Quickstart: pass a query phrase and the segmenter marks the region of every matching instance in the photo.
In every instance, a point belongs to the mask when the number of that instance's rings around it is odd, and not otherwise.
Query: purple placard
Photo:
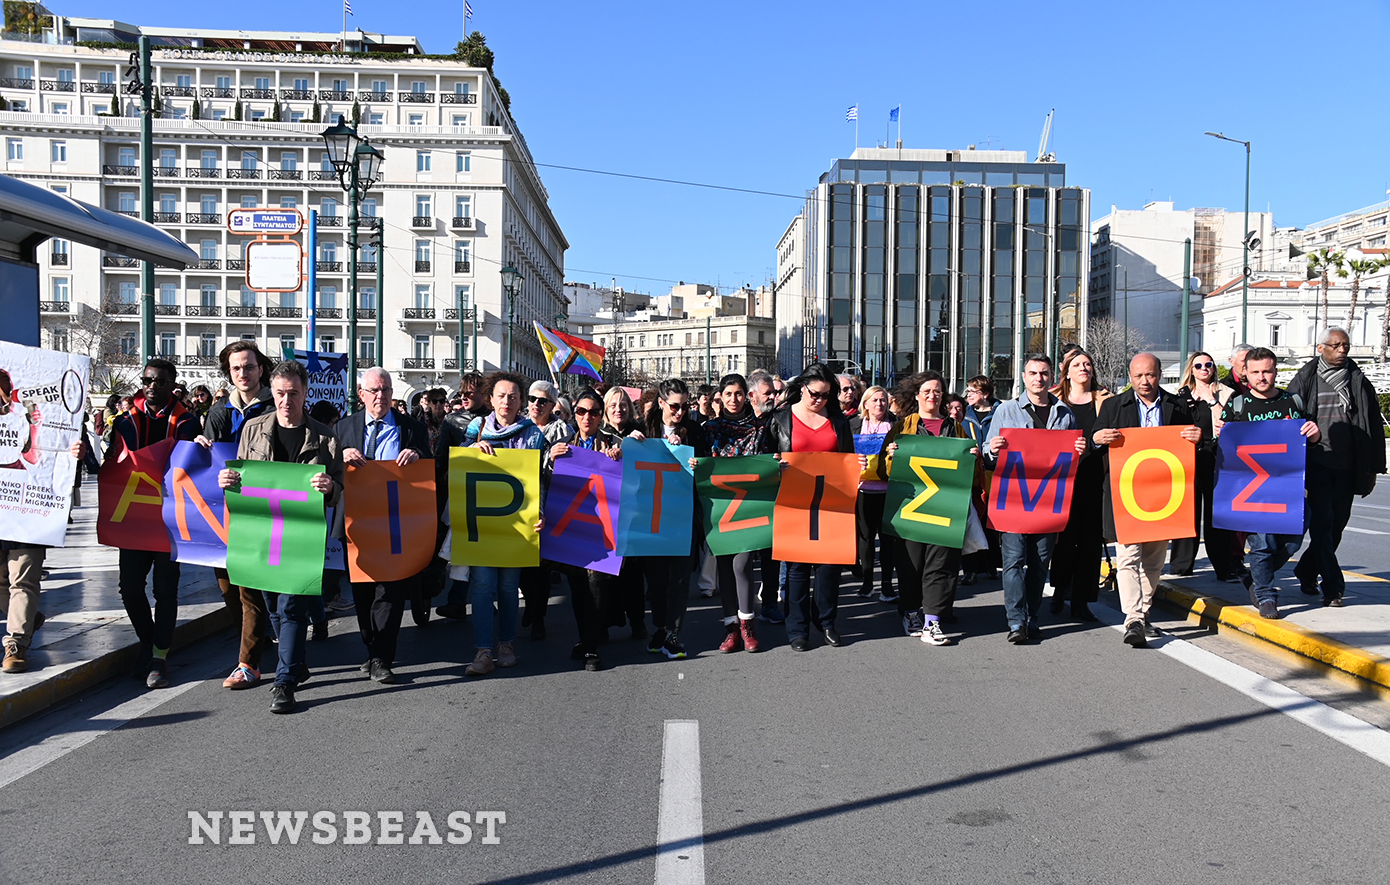
[[[164,496],[162,509],[166,530],[169,535],[172,559],[178,562],[220,568],[225,568],[227,547],[225,540],[227,521],[223,491],[218,484],[218,475],[227,460],[236,458],[238,446],[234,443],[216,443],[210,450],[192,441],[179,441],[173,448],[164,477]]]
[[[582,567],[606,574],[617,575],[623,560],[616,552],[620,488],[622,477],[622,465],[603,454],[570,446],[569,453],[555,459],[544,511],[545,526],[541,534],[541,557],[554,562]]]

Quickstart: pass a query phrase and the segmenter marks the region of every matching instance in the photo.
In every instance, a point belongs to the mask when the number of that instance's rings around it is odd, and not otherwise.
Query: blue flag
[[[1223,425],[1216,458],[1216,481],[1213,496],[1213,526],[1238,531],[1300,535],[1304,532],[1306,439],[1298,432],[1303,422],[1295,418],[1253,422],[1229,422]]]
[[[889,122],[897,122],[899,118],[900,106],[897,106],[890,111],[889,116]]]

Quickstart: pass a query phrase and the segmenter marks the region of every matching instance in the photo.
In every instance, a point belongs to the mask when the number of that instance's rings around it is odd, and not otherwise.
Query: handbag
[[[987,550],[989,546],[988,539],[979,516],[974,506],[969,506],[967,510],[967,522],[962,549],[962,555],[968,555],[983,550]]]

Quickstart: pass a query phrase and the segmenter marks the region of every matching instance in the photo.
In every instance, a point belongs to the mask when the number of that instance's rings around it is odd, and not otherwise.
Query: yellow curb
[[[1287,621],[1263,619],[1249,606],[1242,606],[1214,596],[1203,596],[1164,580],[1159,583],[1158,596],[1163,600],[1203,618],[1289,650],[1320,663],[1353,675],[1382,687],[1390,688],[1390,660]]]

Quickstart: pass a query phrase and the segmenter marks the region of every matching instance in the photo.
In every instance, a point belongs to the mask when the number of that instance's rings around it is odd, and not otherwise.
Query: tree
[[[42,34],[42,10],[38,3],[19,0],[4,0],[4,32],[32,35]]]
[[[1331,325],[1328,321],[1328,306],[1329,272],[1334,270],[1339,277],[1345,278],[1347,274],[1344,265],[1345,256],[1342,252],[1329,249],[1325,247],[1308,254],[1308,270],[1310,275],[1320,277],[1321,291],[1321,314],[1323,326]]]
[[[457,43],[454,56],[471,67],[484,68],[488,71],[503,106],[510,112],[510,97],[494,73],[495,54],[487,45],[485,36],[475,30],[464,40]]]
[[[192,106],[192,119],[197,120],[201,119],[201,102],[195,99]]]
[[[1352,338],[1352,332],[1356,319],[1356,311],[1361,279],[1364,275],[1373,274],[1383,266],[1378,259],[1368,258],[1361,259],[1350,259],[1346,261],[1346,267],[1352,279],[1350,306],[1347,325],[1348,339]],[[1344,271],[1341,276],[1345,277],[1349,274]]]
[[[320,103],[317,99],[313,103],[311,115],[311,122],[317,123],[321,121],[321,117],[322,111]]]
[[[95,391],[105,391],[122,395],[135,391],[139,357],[121,353],[120,342],[122,332],[132,326],[118,321],[116,311],[119,299],[115,291],[107,290],[101,310],[82,304],[77,305],[79,311],[68,323],[70,352],[88,355],[91,359],[90,386]]]
[[[356,100],[354,100],[351,114],[351,118],[354,125],[359,125],[361,118],[361,108],[360,103]]]
[[[241,100],[239,99],[235,102],[234,106],[232,119],[235,121],[239,121],[243,120],[243,108]]]
[[[1097,382],[1108,386],[1118,384],[1122,387],[1128,377],[1128,365],[1133,356],[1145,351],[1151,346],[1147,338],[1136,329],[1130,327],[1127,337],[1124,324],[1112,316],[1090,318],[1087,323],[1086,350],[1092,356]]]
[[[273,102],[273,104],[270,119],[273,122],[281,122],[281,106],[278,100]]]

